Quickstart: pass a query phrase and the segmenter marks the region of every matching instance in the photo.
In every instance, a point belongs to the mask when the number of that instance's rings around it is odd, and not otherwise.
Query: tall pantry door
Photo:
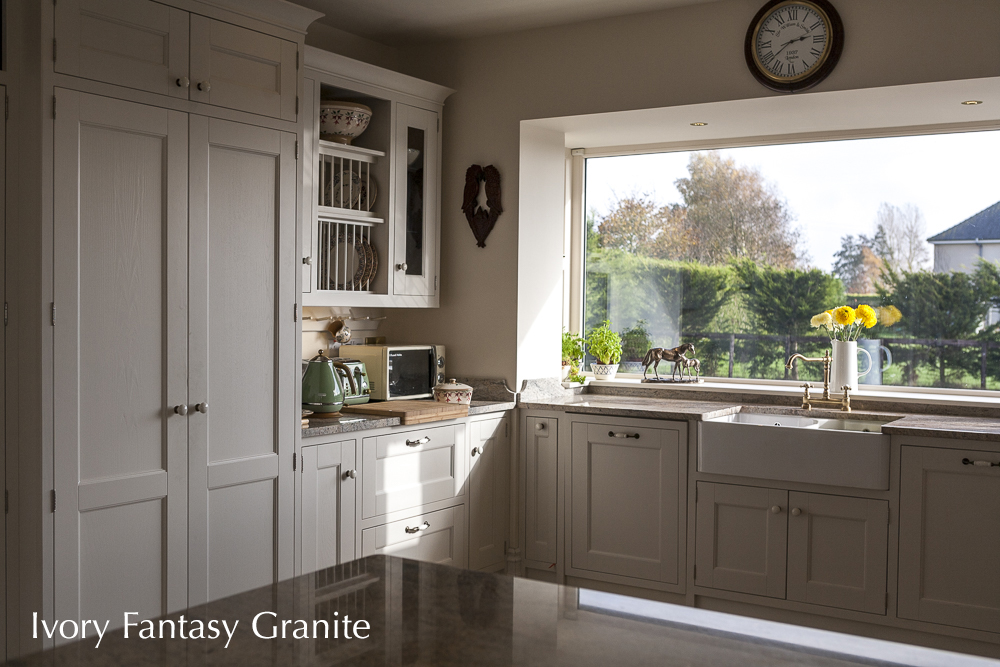
[[[121,626],[124,610],[150,618],[187,606],[187,460],[188,418],[183,414],[187,401],[187,114],[61,89],[56,89],[57,111],[54,133],[54,304],[53,309],[54,495],[50,500],[54,510],[54,617],[110,619],[112,626]]]
[[[293,576],[294,506],[292,458],[295,432],[300,423],[293,385],[298,381],[300,363],[295,357],[295,134],[192,115],[190,122],[190,355],[189,395],[192,406],[190,452],[190,604],[195,605]]]

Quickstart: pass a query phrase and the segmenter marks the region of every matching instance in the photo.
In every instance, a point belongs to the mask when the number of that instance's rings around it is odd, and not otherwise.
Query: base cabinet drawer
[[[459,567],[467,567],[467,543],[465,506],[453,507],[362,530],[362,557],[380,554],[431,562]]]
[[[366,519],[401,510],[416,510],[426,504],[456,497],[464,492],[466,455],[464,449],[466,424],[419,429],[363,439],[362,517]]]

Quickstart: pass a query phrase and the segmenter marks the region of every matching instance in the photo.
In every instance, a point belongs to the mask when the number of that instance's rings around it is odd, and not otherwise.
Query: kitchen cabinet
[[[505,416],[469,422],[469,474],[468,479],[469,539],[469,568],[474,569],[496,569],[506,564],[505,546],[508,534],[510,453],[509,424]]]
[[[626,425],[622,422],[598,423],[576,422],[572,424],[571,475],[571,568],[674,584],[678,583],[680,447],[686,440],[686,425],[658,422],[667,428],[651,428],[649,422],[634,421]]]
[[[307,46],[305,55],[303,119],[306,123],[304,147],[304,214],[308,220],[303,226],[303,305],[311,306],[438,307],[439,301],[440,154],[442,105],[452,90]],[[344,101],[363,104],[373,111],[367,128],[348,145],[325,141],[320,135],[320,106],[323,101]],[[338,183],[357,183],[344,194]]]
[[[538,416],[528,416],[524,418],[522,431],[525,448],[524,454],[525,468],[525,537],[524,556],[526,560],[555,565],[557,558],[557,523],[558,442],[558,419]]]
[[[903,445],[901,449],[898,605],[898,617],[995,633],[1000,631],[1000,571],[997,567],[997,555],[1000,551],[1000,465],[1000,453],[985,451]]]
[[[362,530],[362,557],[378,554],[389,555],[461,567],[467,567],[467,546],[465,505],[456,506],[419,515]]]
[[[313,572],[353,560],[356,556],[355,545],[357,468],[356,464],[355,439],[318,445],[301,447],[301,573]]]
[[[55,491],[61,502],[55,521],[55,608],[60,615],[120,617],[122,607],[150,617],[292,576],[293,484],[291,461],[296,426],[294,321],[288,316],[294,297],[295,134],[59,89],[55,91],[60,104],[55,126],[55,202],[54,341],[65,363],[54,364],[54,439]]]
[[[885,613],[888,506],[887,501],[788,491],[779,489],[698,482],[696,504],[696,585],[814,604],[881,614]]]
[[[298,45],[292,41],[148,0],[64,0],[55,4],[55,25],[54,64],[56,72],[290,121],[296,121]]]

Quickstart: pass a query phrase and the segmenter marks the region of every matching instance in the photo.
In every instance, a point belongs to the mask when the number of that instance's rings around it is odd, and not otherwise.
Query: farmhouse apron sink
[[[889,487],[889,437],[881,434],[881,426],[889,421],[814,418],[795,415],[741,413],[708,419],[701,423],[698,447],[698,471],[703,473],[886,491]]]

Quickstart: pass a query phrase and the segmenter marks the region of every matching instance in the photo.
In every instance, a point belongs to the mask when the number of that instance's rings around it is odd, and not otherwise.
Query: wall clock
[[[770,89],[781,92],[798,92],[811,88],[827,77],[838,63],[843,47],[844,35],[843,24],[835,8],[826,0],[771,0],[760,9],[749,26],[745,42],[745,57],[750,71],[759,82]]]

